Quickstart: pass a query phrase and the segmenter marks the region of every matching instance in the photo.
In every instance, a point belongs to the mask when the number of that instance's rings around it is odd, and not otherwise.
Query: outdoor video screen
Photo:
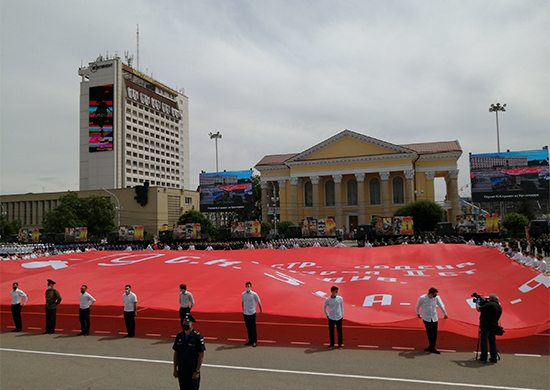
[[[203,173],[199,175],[200,197],[200,212],[206,212],[243,211],[250,211],[254,209],[252,173],[249,169],[245,171],[217,172],[215,173]]]
[[[524,199],[541,200],[548,200],[550,195],[549,158],[549,152],[547,148],[538,150],[470,155],[470,165],[472,196],[473,202],[508,201],[515,201]]]
[[[89,152],[108,151],[113,150],[113,84],[90,87],[89,92]]]

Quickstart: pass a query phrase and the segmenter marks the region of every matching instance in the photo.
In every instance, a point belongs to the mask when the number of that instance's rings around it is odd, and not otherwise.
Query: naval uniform
[[[194,390],[198,390],[200,385],[200,374],[197,380],[193,380],[192,376],[197,370],[197,366],[199,357],[199,353],[204,352],[206,349],[203,336],[200,333],[193,329],[189,335],[186,335],[184,331],[179,332],[176,337],[172,348],[177,354],[177,361],[178,379],[180,390],[189,389]]]

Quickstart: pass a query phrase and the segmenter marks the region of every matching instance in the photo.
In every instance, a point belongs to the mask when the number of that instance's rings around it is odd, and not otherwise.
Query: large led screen
[[[113,84],[90,87],[89,92],[89,152],[108,151],[113,150]]]
[[[477,202],[504,201],[516,201],[524,199],[543,200],[548,201],[550,194],[549,159],[549,153],[547,149],[537,150],[470,155],[470,164],[472,195],[472,201]]]
[[[203,173],[199,175],[200,195],[200,212],[206,212],[241,211],[250,211],[254,209],[252,178],[252,172],[248,170],[246,171],[216,172],[217,173]]]

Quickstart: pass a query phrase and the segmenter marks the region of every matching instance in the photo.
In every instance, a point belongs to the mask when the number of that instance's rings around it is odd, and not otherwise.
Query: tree
[[[59,205],[45,214],[43,222],[44,229],[48,232],[59,233],[63,233],[65,228],[76,227],[87,227],[90,236],[96,236],[104,235],[117,228],[113,221],[116,214],[113,205],[108,198],[97,196],[92,196],[85,198],[79,198],[75,192],[70,192],[66,195],[61,197]]]
[[[16,220],[10,221],[8,219],[5,215],[1,215],[0,218],[0,234],[2,239],[5,239],[7,237],[18,233],[22,226],[21,222],[20,220]]]
[[[535,202],[532,200],[527,200],[529,199],[522,198],[522,199],[516,212],[523,215],[530,221],[534,219],[535,219],[536,215],[534,210],[535,208]]]
[[[502,225],[515,236],[523,236],[525,231],[525,227],[529,225],[529,220],[525,215],[517,213],[512,213],[505,216],[502,220]]]
[[[273,226],[271,223],[267,222],[261,222],[261,230],[262,236],[267,236],[273,228]]]
[[[201,226],[201,235],[206,235],[210,237],[217,237],[218,229],[213,225],[212,221],[205,217],[201,212],[194,210],[189,210],[180,216],[178,220],[178,225],[184,225],[188,223],[199,223]]]
[[[278,233],[281,235],[284,235],[287,231],[290,226],[295,226],[295,224],[291,221],[281,221],[277,226]]]
[[[428,200],[418,200],[398,209],[394,214],[394,216],[409,216],[413,217],[414,228],[416,232],[420,232],[433,231],[436,227],[438,222],[442,222],[446,220],[446,213],[444,209],[436,203]]]

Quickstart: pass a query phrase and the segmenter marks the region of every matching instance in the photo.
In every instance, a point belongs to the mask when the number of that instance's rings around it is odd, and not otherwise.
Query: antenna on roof
[[[137,31],[136,35],[137,43],[137,68],[138,72],[140,70],[139,67],[139,24],[137,24]]]

